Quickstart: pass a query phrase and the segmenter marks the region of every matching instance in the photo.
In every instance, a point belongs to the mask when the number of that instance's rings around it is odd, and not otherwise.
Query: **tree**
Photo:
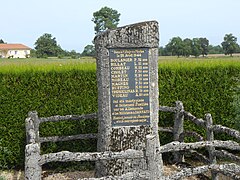
[[[166,46],[167,50],[172,52],[172,55],[177,55],[178,57],[182,55],[183,55],[184,44],[181,38],[179,37],[173,37],[170,41]]]
[[[231,34],[227,34],[224,36],[224,40],[221,44],[223,48],[225,55],[230,55],[231,57],[233,53],[236,53],[239,47],[237,43],[237,38],[230,33]]]
[[[46,33],[39,37],[35,43],[36,55],[38,57],[58,56],[63,52],[62,48],[58,45],[57,44],[56,38],[51,36],[51,34]]]
[[[161,56],[170,56],[171,54],[172,53],[168,51],[166,47],[164,47],[160,46],[158,49],[158,55]]]
[[[201,53],[203,56],[204,58],[204,55],[207,55],[209,51],[208,47],[209,45],[209,40],[206,38],[199,38],[199,41],[201,49],[200,48],[201,52]]]
[[[210,44],[208,50],[209,48],[209,54],[223,54],[223,48],[219,45],[215,46],[211,45]]]
[[[71,50],[69,53],[70,57],[73,59],[79,58],[80,57],[80,53],[78,53],[74,50]]]
[[[96,54],[95,47],[92,45],[89,45],[85,46],[85,47],[81,55],[84,56],[95,56]]]
[[[192,43],[192,55],[195,55],[193,56],[198,57],[201,53],[201,46],[200,39],[198,38],[193,38]]]
[[[0,44],[4,44],[5,43],[1,38],[0,40]]]
[[[93,18],[92,20],[95,24],[94,31],[95,29],[96,34],[103,31],[108,29],[112,29],[116,28],[119,23],[120,19],[120,13],[118,13],[118,11],[108,7],[104,7],[100,9],[100,10],[93,13]]]
[[[183,40],[183,54],[185,57],[189,57],[192,53],[192,40],[188,38],[187,38]]]

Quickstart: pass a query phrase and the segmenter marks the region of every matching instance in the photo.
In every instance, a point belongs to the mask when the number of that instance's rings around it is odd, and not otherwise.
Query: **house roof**
[[[28,50],[32,49],[30,48],[29,47],[22,44],[10,44],[0,43],[0,50]]]

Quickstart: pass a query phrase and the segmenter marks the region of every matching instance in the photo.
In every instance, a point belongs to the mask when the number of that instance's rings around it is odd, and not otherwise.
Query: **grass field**
[[[54,69],[55,70],[74,69],[78,68],[83,69],[87,69],[96,70],[96,59],[91,57],[83,57],[79,59],[68,59],[50,58],[46,59],[40,58],[18,59],[0,59],[0,72],[17,72],[25,70],[41,70],[46,71]],[[189,58],[181,57],[179,58],[171,56],[159,56],[159,67],[184,68],[188,68],[212,66],[221,66],[238,65],[238,63],[240,67],[240,56],[228,57],[230,56],[218,56],[220,55],[214,56],[213,55],[205,58]]]
[[[160,56],[159,59],[159,63],[160,67],[182,68],[186,68],[205,67],[209,67],[224,66],[239,65],[240,67],[240,56],[231,57],[227,56],[212,56],[204,58],[191,58],[181,57],[179,58],[170,56],[168,57],[164,56]]]
[[[93,68],[96,67],[96,59],[91,57],[83,57],[79,59],[72,59],[46,58],[48,59],[40,58],[17,59],[0,59],[0,72],[5,72],[23,70],[39,69],[40,70],[63,69],[67,66],[68,67],[73,68],[80,67],[85,69],[85,68],[89,67]],[[212,55],[211,56],[203,58],[202,57],[198,58],[192,58],[194,57],[189,58],[183,57],[178,58],[174,56],[160,56],[159,59],[159,63],[160,67],[173,67],[177,68],[186,67],[190,67],[195,68],[193,67],[208,66],[220,66],[224,65],[239,64],[240,66],[240,56],[236,56],[232,57],[221,55],[223,56],[215,55],[217,56]],[[88,65],[85,64],[90,64]]]
[[[20,72],[26,70],[37,70],[46,71],[54,69],[55,70],[76,69],[91,69],[95,70],[96,69],[96,65],[95,64],[96,60],[94,58],[88,57],[83,57],[80,59],[68,59],[50,58],[46,59],[42,58],[38,58],[18,59],[0,59],[0,72],[6,73],[9,72]]]

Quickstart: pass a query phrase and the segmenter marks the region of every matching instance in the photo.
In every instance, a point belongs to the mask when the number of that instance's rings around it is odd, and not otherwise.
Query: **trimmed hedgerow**
[[[40,117],[46,117],[54,115],[83,114],[97,112],[97,90],[96,71],[95,64],[76,64],[69,66],[45,66],[42,68],[35,68],[21,66],[15,71],[11,68],[4,68],[4,72],[0,70],[0,140],[0,164],[5,166],[0,168],[10,168],[19,167],[23,168],[24,164],[25,132],[25,119],[29,111],[36,110]],[[239,83],[238,79],[240,70],[240,61],[218,60],[211,61],[179,60],[160,62],[159,71],[159,97],[160,105],[173,106],[175,101],[180,100],[184,103],[185,110],[202,119],[205,113],[212,113],[214,124],[221,124],[230,127],[237,127],[236,112],[239,93],[236,93]],[[40,127],[41,136],[68,135],[83,133],[92,133],[97,132],[97,120],[89,120],[91,121],[76,122],[43,123]],[[75,151],[96,151],[96,141],[89,140],[87,141],[81,141],[50,143],[43,143],[42,148],[42,153],[64,150]],[[160,113],[160,126],[164,127],[173,125],[173,115],[169,113]],[[190,123],[185,123],[185,128],[195,130],[204,135],[204,130],[197,127]],[[171,141],[171,136],[165,134],[161,134],[161,144]]]
[[[40,117],[46,117],[54,115],[81,114],[85,114],[97,112],[97,94],[96,75],[95,70],[80,70],[72,69],[68,71],[54,71],[54,70],[46,72],[38,71],[27,71],[19,73],[4,73],[0,74],[0,99],[1,103],[0,108],[0,132],[1,145],[5,147],[6,153],[1,153],[0,164],[8,162],[7,163],[8,168],[19,167],[23,167],[24,161],[25,133],[25,119],[29,111],[36,110]],[[97,131],[97,122],[93,120],[88,122],[73,122],[69,123],[68,121],[59,123],[44,123],[40,126],[41,130],[41,135],[45,136],[65,134],[75,134],[95,132]],[[72,149],[80,149],[87,150],[91,149],[95,142],[85,141],[76,146],[68,145]],[[46,143],[42,149],[46,149],[46,151],[55,151],[57,146]]]
[[[235,59],[229,61],[225,59],[204,61],[199,60],[190,61],[186,61],[165,62],[160,64],[159,75],[159,92],[160,96],[159,99],[161,105],[170,106],[175,106],[175,101],[179,100],[183,102],[185,110],[191,113],[198,118],[204,118],[205,113],[211,113],[214,124],[220,124],[229,127],[239,129],[237,118],[236,120],[237,113],[236,109],[239,109],[239,101],[237,105],[237,101],[239,98],[239,88],[240,61]],[[160,112],[160,126],[166,127],[173,126],[173,113],[164,113]],[[194,124],[185,120],[184,129],[193,130],[204,136],[206,136],[204,129],[194,125]],[[165,143],[171,141],[168,134],[161,133],[161,143]],[[227,136],[218,134],[214,137],[223,139],[230,138]]]

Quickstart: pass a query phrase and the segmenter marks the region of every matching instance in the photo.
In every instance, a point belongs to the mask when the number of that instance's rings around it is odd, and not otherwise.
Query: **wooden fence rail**
[[[207,165],[201,166],[194,168],[185,168],[181,170],[182,171],[176,173],[172,175],[163,177],[162,180],[170,180],[179,179],[183,177],[189,177],[195,175],[196,175],[207,172],[210,170],[212,170],[216,172],[219,172],[225,175],[233,178],[234,179],[240,179],[240,175],[239,177],[236,173],[240,173],[240,166],[237,165],[233,163],[229,164],[219,164]]]
[[[233,161],[239,162],[239,157],[224,150],[219,151],[214,148],[221,148],[233,150],[240,150],[239,142],[231,141],[224,141],[214,140],[214,133],[225,133],[239,140],[240,140],[240,132],[234,129],[229,128],[221,125],[213,125],[211,114],[206,114],[204,119],[198,118],[193,115],[189,112],[185,111],[182,101],[177,101],[175,107],[160,106],[158,110],[165,112],[170,112],[174,113],[174,127],[172,128],[167,127],[165,128],[163,127],[159,128],[159,131],[172,133],[173,135],[174,142],[169,143],[165,145],[161,146],[161,152],[174,152],[174,161],[179,162],[184,161],[184,157],[182,153],[183,152],[179,153],[179,151],[185,151],[185,153],[189,151],[193,152],[205,162],[208,162],[208,167],[216,165],[217,161],[217,157],[222,158],[227,158]],[[206,129],[206,135],[207,139],[204,142],[202,136],[195,132],[184,131],[183,127],[184,120],[188,120],[199,126]],[[215,168],[207,168],[211,170],[212,179],[218,179],[218,172],[224,174],[233,178],[238,177],[233,174],[229,173],[225,173]],[[208,151],[208,158],[197,152],[192,149],[197,149],[205,146]],[[200,142],[193,143],[184,143],[184,138],[186,135],[190,135]],[[173,178],[174,176],[170,177]]]
[[[240,157],[226,151],[226,149],[239,151],[240,149],[239,143],[232,141],[226,141],[214,140],[214,133],[225,133],[239,140],[240,139],[240,135],[239,131],[220,125],[213,125],[211,114],[206,114],[203,120],[184,110],[183,102],[177,101],[175,107],[160,106],[159,110],[163,112],[170,112],[174,113],[174,127],[159,127],[159,131],[164,132],[172,133],[174,141],[170,143],[161,146],[160,150],[156,150],[154,145],[156,141],[156,137],[147,134],[146,148],[146,152],[131,149],[120,152],[82,152],[84,153],[64,151],[55,153],[43,154],[41,156],[40,151],[41,143],[46,142],[68,141],[78,139],[97,139],[97,133],[87,134],[82,134],[71,136],[65,136],[61,137],[57,136],[47,137],[39,137],[39,124],[45,122],[56,122],[64,120],[79,120],[79,121],[97,118],[97,113],[82,115],[53,116],[45,118],[43,117],[38,117],[38,113],[34,111],[29,113],[26,119],[26,138],[27,144],[25,150],[25,179],[34,180],[41,179],[41,166],[46,163],[56,161],[91,161],[115,159],[123,159],[127,158],[131,159],[140,158],[145,158],[148,166],[147,171],[125,173],[121,176],[97,178],[88,178],[93,180],[110,179],[165,179],[178,179],[182,177],[187,177],[211,171],[212,179],[218,179],[218,174],[221,173],[235,179],[240,179],[239,175],[240,171],[240,166],[234,163],[226,164],[217,164],[217,158],[221,158],[224,157],[236,162],[240,163]],[[180,162],[184,161],[184,153],[191,153],[195,155],[204,162],[208,164],[206,165],[192,168],[185,168],[178,172],[174,172],[171,176],[158,177],[158,173],[156,171],[156,161],[157,153],[165,153],[168,152],[174,152],[174,162]],[[202,136],[195,132],[189,131],[185,131],[183,127],[184,120],[188,120],[199,126],[206,129],[206,141]],[[194,138],[198,141],[193,143],[184,143],[184,137],[189,136],[196,137]],[[207,149],[208,153],[208,158],[195,150],[204,147]],[[220,150],[219,148],[223,148],[225,150]]]

